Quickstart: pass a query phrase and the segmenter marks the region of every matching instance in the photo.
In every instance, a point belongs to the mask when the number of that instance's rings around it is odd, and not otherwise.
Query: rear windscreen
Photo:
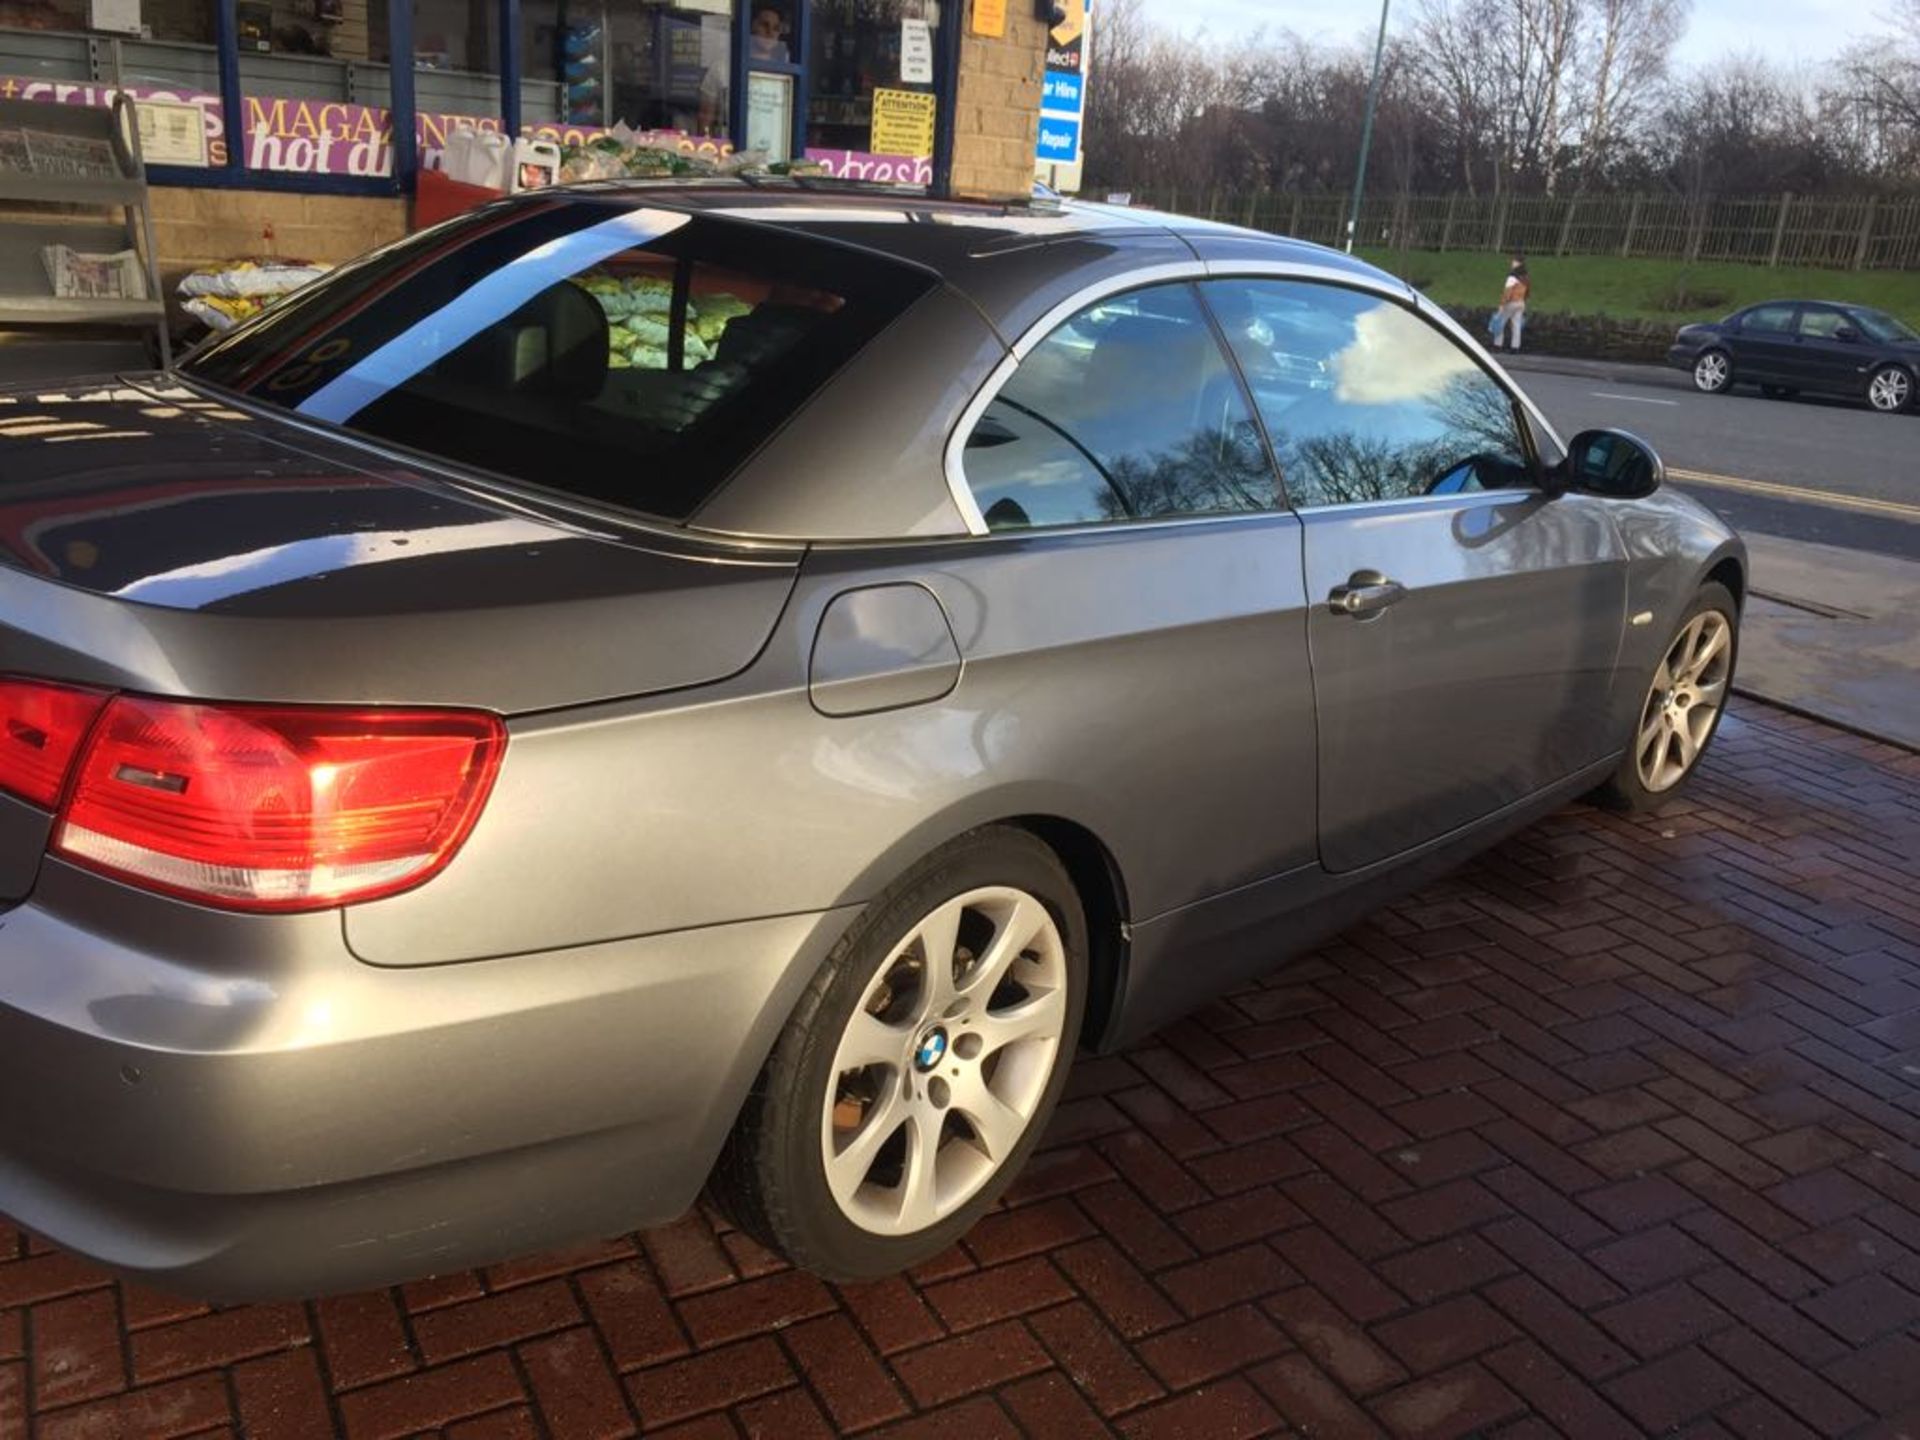
[[[689,517],[778,426],[934,282],[915,269],[785,231],[603,197],[566,197],[478,213],[357,261],[196,354],[182,369],[189,375],[313,419],[479,469],[677,521]]]

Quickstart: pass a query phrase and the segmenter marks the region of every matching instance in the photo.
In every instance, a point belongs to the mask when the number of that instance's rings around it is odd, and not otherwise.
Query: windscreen
[[[932,278],[905,265],[780,230],[609,197],[570,196],[481,212],[356,261],[195,355],[183,368],[189,376],[367,437],[496,474],[676,521],[689,517],[762,442],[884,327],[931,287]]]

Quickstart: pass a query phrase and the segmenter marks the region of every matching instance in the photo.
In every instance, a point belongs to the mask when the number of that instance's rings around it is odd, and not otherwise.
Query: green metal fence
[[[1688,198],[1647,195],[1454,195],[1426,196],[1379,194],[1365,200],[1356,237],[1360,246],[1431,250],[1512,250],[1534,255],[1598,255],[1856,269],[1920,269],[1920,198],[1764,196]],[[1186,190],[1173,186],[1133,192],[1133,201],[1332,245],[1344,245],[1349,197],[1339,194]]]

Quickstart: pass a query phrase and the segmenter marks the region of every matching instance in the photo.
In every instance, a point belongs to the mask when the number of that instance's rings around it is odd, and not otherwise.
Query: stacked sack
[[[176,287],[184,311],[216,332],[224,332],[325,273],[332,267],[312,262],[266,258],[236,260],[189,273]]]
[[[820,162],[808,160],[769,162],[763,151],[736,152],[720,155],[709,151],[684,148],[677,143],[629,130],[622,125],[580,144],[567,146],[560,151],[559,180],[563,183],[628,179],[659,179],[721,175],[780,176],[826,175],[826,169]]]
[[[617,277],[598,270],[579,277],[575,282],[598,302],[609,321],[609,364],[611,368],[665,369],[668,363],[669,321],[672,304],[672,286],[657,276]],[[730,294],[709,294],[688,301],[684,351],[686,364],[697,364],[714,358],[721,335],[732,319],[750,312],[752,307]]]

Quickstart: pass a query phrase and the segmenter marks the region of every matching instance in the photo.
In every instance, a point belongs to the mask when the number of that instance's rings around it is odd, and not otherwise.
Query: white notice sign
[[[900,79],[903,84],[931,84],[933,80],[933,48],[931,30],[927,20],[910,18],[902,20],[902,36],[900,66]]]
[[[768,161],[774,163],[788,162],[791,158],[793,79],[790,75],[754,71],[749,73],[746,118],[746,150],[764,153]]]
[[[91,0],[89,15],[91,29],[135,35],[141,34],[142,22],[140,0]]]
[[[198,105],[156,100],[138,100],[134,106],[138,127],[141,155],[145,164],[169,164],[206,167],[209,163],[204,114]]]

